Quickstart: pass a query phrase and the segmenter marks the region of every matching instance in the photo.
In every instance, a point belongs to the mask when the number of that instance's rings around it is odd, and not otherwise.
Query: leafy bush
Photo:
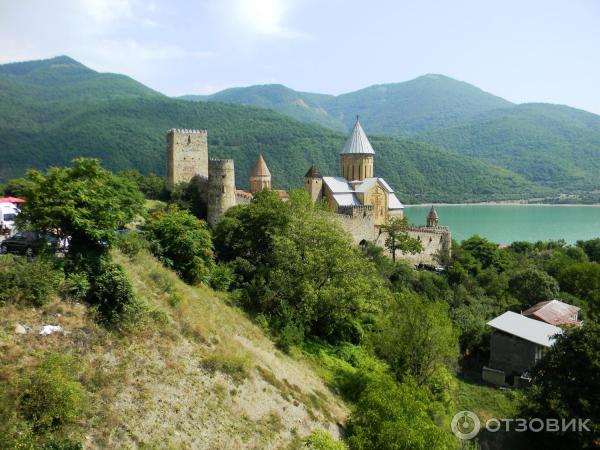
[[[411,450],[448,449],[456,448],[456,444],[451,434],[443,430],[436,425],[430,415],[430,406],[427,392],[410,382],[400,384],[396,384],[391,376],[379,373],[366,374],[367,384],[360,396],[355,410],[351,415],[348,421],[348,442],[351,448],[360,450],[401,449]]]
[[[40,306],[48,302],[52,295],[56,292],[62,278],[61,272],[55,269],[53,263],[49,260],[42,258],[37,258],[32,261],[10,255],[0,255],[0,305],[8,301],[19,304],[35,306]]]
[[[90,290],[90,283],[88,275],[84,272],[74,272],[67,275],[62,287],[62,291],[64,296],[75,301],[82,301],[86,300]]]
[[[210,286],[214,289],[220,291],[227,291],[231,285],[234,281],[235,274],[232,266],[227,264],[215,264],[211,272],[210,277]]]
[[[348,448],[344,442],[336,440],[328,433],[321,429],[317,429],[304,439],[304,448],[311,450],[347,450]]]
[[[77,369],[73,358],[55,353],[50,353],[39,367],[19,381],[16,388],[16,409],[20,416],[32,424],[34,432],[41,432],[54,431],[65,425],[78,419],[83,412],[87,402],[85,390],[76,378]]]
[[[91,276],[91,287],[88,297],[88,301],[97,307],[102,322],[113,325],[126,328],[133,325],[138,322],[143,311],[143,307],[141,303],[134,294],[131,284],[124,270],[120,265],[107,261],[103,261],[99,267],[99,271]]]
[[[154,213],[147,221],[145,227],[151,250],[166,266],[175,270],[187,283],[208,283],[214,263],[211,236],[205,222],[201,221],[189,213],[174,206],[170,206],[167,210]]]
[[[143,251],[149,249],[150,244],[146,239],[143,234],[133,231],[127,232],[118,237],[116,243],[117,248],[123,253],[131,258],[136,256]]]

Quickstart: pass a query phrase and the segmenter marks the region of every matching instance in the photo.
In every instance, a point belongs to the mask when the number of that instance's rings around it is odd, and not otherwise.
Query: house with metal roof
[[[546,350],[553,345],[556,336],[562,334],[562,329],[556,326],[518,314],[514,312],[508,311],[486,323],[493,329],[490,339],[490,357],[488,365],[484,367],[482,375],[484,380],[494,384],[520,386],[527,385],[529,381],[528,372],[543,355]]]
[[[538,303],[522,313],[523,316],[557,326],[560,325],[570,325],[581,326],[582,322],[578,320],[578,315],[580,308],[563,302],[557,299]]]

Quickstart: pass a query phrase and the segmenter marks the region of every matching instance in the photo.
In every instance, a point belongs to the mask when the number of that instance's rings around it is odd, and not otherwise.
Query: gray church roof
[[[374,150],[369,141],[361,125],[357,115],[357,119],[354,128],[351,133],[346,142],[340,153],[341,154],[375,154]]]
[[[327,176],[323,177],[323,181],[326,186],[330,189],[333,194],[340,193],[346,193],[350,192],[350,193],[354,192],[354,191],[345,178],[341,177],[331,177]]]
[[[508,311],[492,320],[487,323],[491,327],[545,347],[549,347],[553,345],[554,341],[554,335],[561,334],[562,330],[558,327],[536,320],[524,316],[510,311]]]
[[[365,192],[376,183],[379,181],[387,191],[389,195],[389,199],[388,210],[399,210],[404,209],[403,205],[398,199],[391,188],[382,178],[374,177],[366,179],[354,189],[344,177],[323,177],[323,182],[329,189],[332,193],[334,199],[339,206],[359,206],[360,202],[354,194],[356,192]]]

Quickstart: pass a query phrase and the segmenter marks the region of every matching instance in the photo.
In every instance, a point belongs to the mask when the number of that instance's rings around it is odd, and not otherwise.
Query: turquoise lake
[[[461,241],[473,235],[477,234],[499,244],[509,244],[514,241],[530,241],[563,239],[569,243],[600,237],[600,207],[586,206],[548,206],[520,205],[438,205],[436,209],[440,218],[440,224],[450,227],[453,239]],[[406,206],[405,213],[411,224],[425,224],[430,206]]]

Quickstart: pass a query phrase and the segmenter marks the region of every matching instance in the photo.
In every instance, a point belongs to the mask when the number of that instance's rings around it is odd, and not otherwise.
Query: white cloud
[[[43,58],[66,54],[97,70],[125,73],[141,80],[153,79],[163,70],[163,61],[210,57],[212,52],[185,47],[188,43],[182,44],[169,42],[160,22],[162,11],[155,3],[138,0],[23,0],[17,2],[6,2],[0,0],[0,63]]]
[[[224,10],[226,18],[230,20],[236,29],[245,31],[259,35],[266,36],[288,38],[306,38],[311,37],[307,34],[289,27],[286,22],[296,3],[295,0],[218,0],[220,5]]]

